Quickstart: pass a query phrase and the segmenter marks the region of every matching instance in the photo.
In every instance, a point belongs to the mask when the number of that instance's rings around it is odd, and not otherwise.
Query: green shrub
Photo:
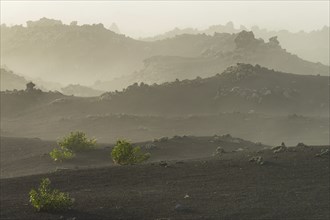
[[[124,140],[118,140],[115,147],[113,149],[111,153],[112,158],[115,164],[116,163],[121,165],[125,165],[141,163],[149,159],[150,155],[149,153],[142,153],[140,147],[134,147],[128,142]]]
[[[54,148],[49,154],[51,158],[55,161],[59,161],[62,162],[63,160],[72,159],[75,155],[72,151],[64,148]]]
[[[67,193],[60,192],[59,190],[50,188],[51,181],[47,178],[43,178],[41,182],[39,187],[38,190],[32,189],[29,194],[30,198],[30,202],[35,209],[39,212],[53,212],[64,211],[70,209],[73,205],[74,199],[70,198],[69,194]]]
[[[94,139],[89,139],[87,138],[85,133],[83,132],[78,131],[76,132],[71,132],[69,135],[58,141],[58,145],[62,148],[60,149],[65,149],[69,150],[73,152],[77,152],[89,150],[95,148],[96,142],[96,140]]]
[[[89,139],[87,138],[85,133],[77,131],[78,132],[71,132],[70,134],[58,141],[59,148],[54,148],[50,153],[50,157],[55,161],[62,161],[67,159],[71,159],[75,156],[74,152],[79,152],[94,149],[96,144],[96,140],[94,139]]]

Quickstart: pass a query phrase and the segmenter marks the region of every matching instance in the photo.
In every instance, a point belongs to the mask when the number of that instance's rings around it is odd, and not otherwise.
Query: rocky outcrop
[[[234,41],[237,49],[252,49],[265,42],[261,39],[256,39],[252,31],[247,31],[243,30],[237,35]]]

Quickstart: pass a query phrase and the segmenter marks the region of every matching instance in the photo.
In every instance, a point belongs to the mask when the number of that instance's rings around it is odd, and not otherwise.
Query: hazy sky
[[[248,27],[255,25],[275,30],[282,29],[288,29],[292,31],[304,30],[308,31],[321,28],[325,25],[329,25],[329,1],[237,1],[124,1],[5,1],[1,0],[1,23],[6,23],[7,25],[20,24],[24,24],[28,20],[37,20],[44,17],[59,19],[67,24],[75,20],[80,24],[102,23],[108,28],[114,21],[118,25],[122,33],[134,37],[149,36],[161,33],[172,29],[176,27],[182,28],[186,27],[205,28],[211,25],[220,24],[224,24],[232,20],[237,27],[242,24]]]

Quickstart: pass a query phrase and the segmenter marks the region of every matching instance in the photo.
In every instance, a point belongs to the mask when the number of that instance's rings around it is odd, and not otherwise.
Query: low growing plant
[[[55,161],[61,161],[69,159],[71,159],[75,156],[75,152],[79,152],[94,149],[96,144],[96,140],[94,139],[88,139],[85,133],[77,131],[78,132],[71,132],[70,134],[58,141],[58,144],[59,148],[55,148],[49,153],[51,158]]]
[[[116,163],[122,165],[130,165],[144,162],[145,161],[150,158],[150,154],[141,152],[141,148],[139,147],[133,147],[130,143],[125,140],[118,140],[115,147],[113,149],[111,153],[112,158],[115,164]]]
[[[51,158],[55,161],[58,161],[62,162],[64,160],[72,159],[75,155],[72,151],[64,148],[54,148],[49,154]]]
[[[58,145],[63,149],[65,149],[69,150],[73,152],[77,152],[89,150],[94,149],[96,144],[96,139],[88,139],[85,133],[84,132],[76,131],[77,132],[72,132],[67,136],[58,141]]]
[[[60,192],[59,190],[50,188],[51,181],[47,178],[43,178],[41,182],[39,187],[37,190],[33,189],[31,190],[29,194],[30,198],[30,202],[35,209],[39,212],[52,212],[65,211],[73,207],[74,199],[70,198],[69,194],[68,193]]]

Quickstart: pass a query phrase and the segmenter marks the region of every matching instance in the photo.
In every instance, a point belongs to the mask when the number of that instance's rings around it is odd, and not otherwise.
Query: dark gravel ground
[[[321,147],[306,148],[302,147],[289,152],[283,152],[275,154],[271,150],[266,150],[254,153],[248,152],[226,153],[221,159],[208,158],[195,160],[175,161],[169,161],[167,167],[162,166],[157,162],[131,166],[115,166],[103,168],[76,170],[64,170],[53,173],[5,179],[1,179],[1,219],[69,219],[73,220],[88,219],[188,219],[293,219],[298,220],[329,219],[329,154],[322,157],[314,157],[321,151]],[[76,200],[73,209],[65,213],[36,213],[29,203],[28,193],[31,188],[36,188],[43,177],[49,177],[52,182],[52,186],[68,193]],[[253,156],[262,156],[266,164],[260,165],[248,160]]]

